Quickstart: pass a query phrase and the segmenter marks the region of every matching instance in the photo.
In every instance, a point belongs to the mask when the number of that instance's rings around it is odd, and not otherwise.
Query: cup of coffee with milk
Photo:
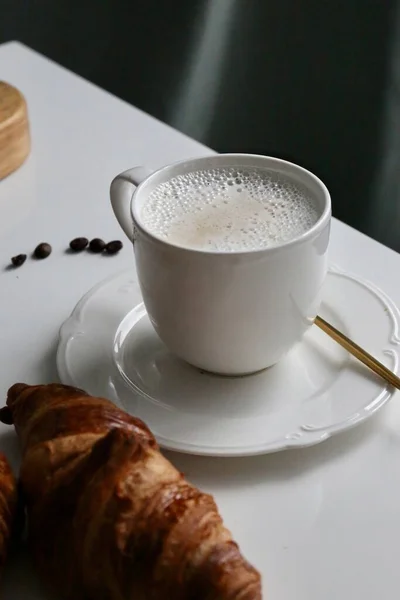
[[[312,173],[292,163],[275,158],[245,154],[221,154],[213,156],[184,160],[153,172],[145,167],[135,167],[117,176],[112,182],[110,191],[112,207],[122,228],[133,243],[138,278],[145,306],[154,329],[172,353],[198,368],[223,375],[241,375],[253,373],[277,363],[303,335],[316,316],[320,303],[322,287],[326,273],[331,214],[330,194],[324,184]]]

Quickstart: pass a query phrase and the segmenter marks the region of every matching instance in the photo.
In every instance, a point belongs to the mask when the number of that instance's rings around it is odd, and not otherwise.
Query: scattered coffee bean
[[[19,267],[23,265],[26,260],[27,256],[26,254],[19,254],[19,255],[12,257],[11,260],[12,264],[16,267]]]
[[[108,254],[115,254],[121,250],[123,246],[122,242],[118,240],[115,240],[110,242],[106,245],[105,249]]]
[[[88,238],[83,237],[79,237],[72,240],[69,245],[71,250],[75,252],[79,252],[83,250],[88,246],[89,242]]]
[[[51,253],[52,252],[52,248],[50,244],[46,243],[41,243],[35,248],[34,253],[35,258],[42,259],[44,259],[48,257]]]
[[[98,238],[95,238],[90,241],[89,247],[92,252],[97,253],[102,253],[106,246],[106,244],[102,239]]]

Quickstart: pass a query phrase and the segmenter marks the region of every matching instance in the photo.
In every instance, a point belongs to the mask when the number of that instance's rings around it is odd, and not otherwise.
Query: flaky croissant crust
[[[17,504],[17,497],[16,482],[9,464],[4,454],[0,452],[0,576],[7,556],[11,538]]]
[[[22,444],[23,454],[20,478],[28,509],[30,542],[36,562],[43,576],[66,598],[89,600],[165,600],[169,597],[175,600],[261,600],[260,575],[242,556],[230,533],[224,526],[212,496],[201,492],[187,481],[160,452],[154,437],[143,422],[127,414],[105,399],[92,397],[81,390],[62,385],[34,386],[17,384],[9,390],[7,407],[0,412],[2,421],[13,422]]]

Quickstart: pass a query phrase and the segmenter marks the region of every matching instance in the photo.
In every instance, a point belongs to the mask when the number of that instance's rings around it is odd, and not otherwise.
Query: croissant
[[[17,499],[16,482],[8,462],[4,454],[0,453],[0,576],[3,569],[7,555],[11,537],[12,530],[17,503]]]
[[[261,576],[242,556],[229,531],[224,527],[213,497],[200,491],[186,480],[160,452],[154,437],[143,422],[120,410],[108,400],[91,396],[79,389],[57,384],[33,386],[15,384],[8,392],[7,406],[0,411],[0,420],[14,423],[23,451],[20,479],[28,514],[28,536],[35,562],[43,578],[65,599],[88,600],[261,600]]]

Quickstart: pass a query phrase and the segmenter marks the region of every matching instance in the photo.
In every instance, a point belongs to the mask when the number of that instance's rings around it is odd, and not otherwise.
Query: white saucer
[[[135,273],[131,269],[102,282],[85,295],[61,329],[57,360],[61,382],[83,388],[92,394],[108,397],[124,409],[145,421],[164,448],[196,454],[226,456],[245,456],[316,444],[367,419],[388,401],[394,390],[350,356],[317,327],[312,327],[302,341],[278,365],[254,375],[238,378],[219,377],[199,371],[171,355],[153,330],[143,305]],[[372,284],[332,267],[324,287],[324,301],[319,313],[364,347],[395,372],[398,371],[399,332],[400,312],[391,300]]]

